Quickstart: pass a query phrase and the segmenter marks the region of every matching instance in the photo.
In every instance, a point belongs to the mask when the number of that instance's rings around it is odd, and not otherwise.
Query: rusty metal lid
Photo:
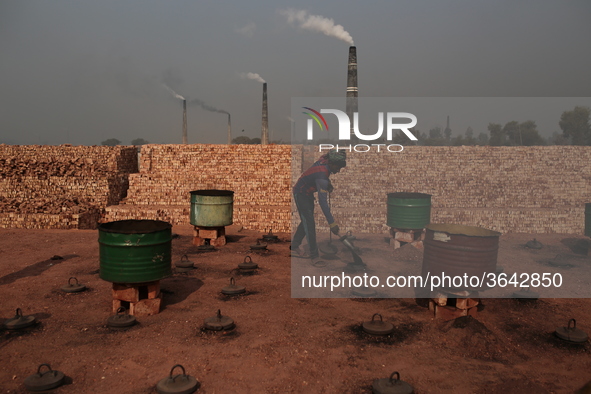
[[[211,317],[204,320],[204,328],[210,330],[218,331],[227,330],[233,329],[235,326],[234,321],[230,317],[221,315],[221,311],[218,309],[216,316]]]
[[[32,326],[36,323],[36,318],[31,315],[27,316],[23,316],[21,308],[17,308],[16,311],[15,317],[9,319],[4,322],[4,326],[9,330],[16,330],[26,328]]]
[[[269,233],[262,236],[263,238],[263,240],[270,241],[277,241],[279,240],[278,236],[277,236],[272,233],[272,229],[269,229]]]
[[[400,380],[400,374],[397,372],[393,372],[389,378],[377,379],[373,381],[372,388],[372,394],[414,394],[414,389],[411,385],[404,381]],[[396,374],[396,378],[392,378],[395,376]]]
[[[246,256],[243,262],[239,264],[238,263],[238,268],[240,268],[242,270],[253,270],[258,268],[258,264],[257,264],[253,262],[251,257],[250,256]]]
[[[200,383],[193,377],[186,374],[183,365],[178,364],[173,366],[168,377],[160,380],[156,387],[158,394],[189,394],[195,392],[200,387]],[[182,374],[173,375],[173,371],[178,367],[182,368]]]
[[[233,277],[231,277],[230,280],[230,285],[226,286],[222,288],[221,292],[226,295],[238,295],[243,293],[246,291],[244,286],[237,286]]]
[[[41,364],[38,368],[37,373],[29,376],[25,378],[24,383],[27,390],[32,391],[43,391],[52,389],[58,387],[62,385],[65,377],[64,373],[57,371],[52,370],[49,364]],[[49,370],[42,373],[41,370],[43,366],[46,366]]]
[[[563,340],[575,343],[582,343],[588,341],[588,335],[583,331],[577,328],[576,327],[576,321],[574,318],[569,320],[567,327],[560,327],[556,329],[555,334],[558,337]]]
[[[74,277],[70,277],[68,281],[68,284],[61,287],[61,290],[68,293],[82,292],[82,291],[86,290],[86,286],[78,283],[78,279]],[[71,283],[72,279],[75,280],[75,283]]]
[[[117,309],[116,314],[108,318],[107,325],[110,327],[116,328],[129,327],[135,324],[136,320],[135,316],[127,314],[127,310],[123,307]]]
[[[255,244],[250,245],[250,249],[253,250],[263,250],[267,249],[267,243],[261,243],[260,240],[257,240],[257,243]]]
[[[526,242],[525,246],[530,249],[542,249],[543,245],[543,244],[538,241],[534,238],[533,240]]]
[[[386,335],[390,334],[394,331],[394,327],[391,323],[383,321],[381,314],[375,313],[372,317],[372,321],[367,321],[362,324],[362,328],[366,333],[374,335]],[[375,320],[375,316],[379,316],[379,320]]]
[[[178,268],[194,268],[194,263],[188,259],[188,257],[186,254],[181,257],[180,261],[176,262],[175,265]]]

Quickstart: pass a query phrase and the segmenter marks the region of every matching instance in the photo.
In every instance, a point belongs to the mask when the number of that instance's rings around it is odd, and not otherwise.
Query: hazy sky
[[[443,0],[373,1],[189,1],[173,0],[63,1],[1,0],[0,11],[0,143],[23,144],[99,144],[107,138],[116,138],[127,144],[134,138],[143,138],[153,143],[180,143],[182,135],[182,102],[163,87],[163,82],[189,100],[196,99],[232,115],[233,136],[260,137],[262,83],[241,77],[241,73],[257,73],[268,82],[269,126],[273,140],[290,140],[290,97],[330,97],[345,96],[349,42],[301,28],[296,20],[290,24],[284,10],[290,8],[329,18],[351,35],[357,47],[359,95],[372,97],[591,97],[591,1],[539,1],[447,1]],[[225,143],[227,139],[227,116],[192,105],[188,109],[188,143]],[[546,136],[559,129],[556,121],[555,129],[539,130]],[[474,127],[476,135],[483,130]]]

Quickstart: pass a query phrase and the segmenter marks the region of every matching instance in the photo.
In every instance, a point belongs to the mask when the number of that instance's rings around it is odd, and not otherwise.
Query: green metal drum
[[[392,228],[413,230],[418,229],[423,229],[426,225],[430,223],[431,205],[431,195],[422,193],[399,192],[388,194],[387,211],[387,225]]]
[[[156,281],[171,275],[171,249],[172,237],[171,224],[163,221],[149,220],[123,220],[106,223],[99,225],[100,278],[109,282],[122,283],[139,283]]]
[[[584,231],[585,236],[590,236],[591,238],[591,203],[586,203],[585,206],[585,233]]]
[[[233,224],[233,198],[234,192],[226,190],[198,190],[196,191],[191,191],[191,200],[190,223],[195,226],[212,227],[221,227]]]

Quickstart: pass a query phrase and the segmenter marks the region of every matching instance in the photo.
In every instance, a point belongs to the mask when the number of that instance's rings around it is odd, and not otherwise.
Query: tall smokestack
[[[229,146],[232,142],[231,131],[231,118],[229,112],[228,115],[228,144]]]
[[[357,62],[356,47],[352,45],[349,49],[348,69],[347,80],[346,105],[346,112],[351,122],[351,139],[356,140],[353,129],[354,120],[353,113],[358,111],[358,95],[357,72]]]
[[[263,85],[263,93],[262,116],[262,128],[261,145],[265,145],[269,143],[268,127],[268,119],[267,96],[267,85],[266,81]]]
[[[187,118],[186,101],[184,98],[183,101],[183,144],[188,144],[187,133]]]

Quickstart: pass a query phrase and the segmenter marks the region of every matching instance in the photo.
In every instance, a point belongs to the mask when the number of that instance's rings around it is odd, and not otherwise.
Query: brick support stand
[[[206,240],[209,240],[209,244],[213,246],[218,247],[222,246],[226,244],[225,227],[210,227],[194,226],[193,236],[194,234],[193,243],[196,246],[200,246],[206,244]]]

